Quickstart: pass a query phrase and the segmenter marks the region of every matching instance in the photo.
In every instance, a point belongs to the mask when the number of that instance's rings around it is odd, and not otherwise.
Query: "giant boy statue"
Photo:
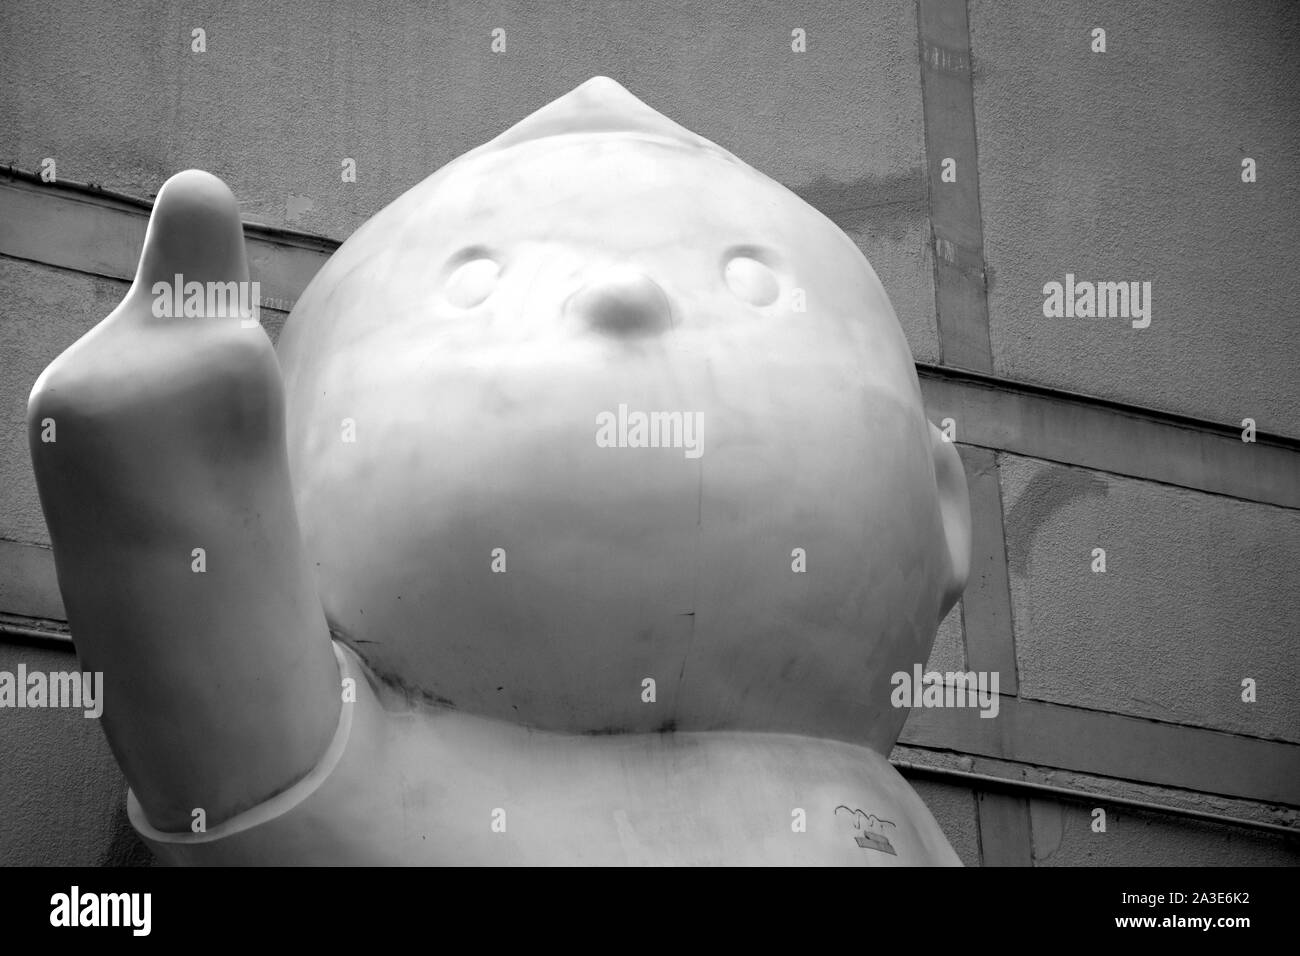
[[[34,385],[29,407],[30,446],[72,632],[84,667],[105,673],[103,727],[128,782],[129,817],[161,860],[180,863],[766,864],[953,864],[958,860],[930,813],[886,759],[908,713],[891,705],[890,675],[925,662],[938,624],[965,586],[970,544],[965,478],[956,452],[925,419],[911,353],[879,280],[854,243],[819,212],[736,157],[658,114],[611,80],[595,78],[437,172],[369,220],[330,259],[297,301],[276,350],[259,324],[237,310],[189,308],[190,289],[242,289],[249,276],[237,202],[218,178],[193,170],[171,177],[156,199],[135,281],[120,306],[53,362]]]

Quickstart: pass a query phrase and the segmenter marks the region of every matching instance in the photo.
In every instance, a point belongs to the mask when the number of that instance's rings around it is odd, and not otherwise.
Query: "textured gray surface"
[[[1300,679],[1296,624],[1300,617],[1300,512],[1005,455],[1000,458],[1021,696],[1267,738],[1300,741],[1300,701],[1294,691]],[[1255,678],[1259,697],[1253,705],[1241,702],[1241,678]],[[1107,572],[1092,572],[1092,549],[1105,548]]]
[[[930,811],[965,866],[980,866],[980,852],[975,797],[972,789],[935,780],[913,778],[909,781]]]
[[[118,304],[128,284],[14,259],[0,258],[0,397],[0,415],[3,421],[0,438],[0,538],[48,545],[49,538],[37,496],[25,428],[27,398],[36,379],[45,366]]]
[[[960,601],[940,623],[926,667],[927,670],[947,671],[952,670],[964,670],[967,665],[963,637],[962,606]]]
[[[316,5],[299,1],[274,8],[249,0],[200,11],[133,0],[93,12],[74,0],[6,5],[0,13],[2,161],[35,172],[44,157],[55,157],[61,177],[150,197],[171,173],[196,165],[224,178],[238,197],[245,219],[341,239],[407,188],[593,75],[610,75],[656,109],[729,150],[805,197],[854,236],[883,279],[919,359],[937,357],[930,264],[924,254],[926,212],[922,120],[914,4],[909,0],[877,4],[820,4],[794,10],[775,0],[730,4],[603,2],[493,3],[475,7],[446,3]],[[791,52],[791,30],[805,29],[810,52]],[[207,31],[207,53],[189,51],[193,28]],[[342,158],[357,160],[357,182],[341,183]],[[506,29],[506,53],[491,53],[492,29]]]
[[[1052,0],[1032,6],[970,0],[985,250],[989,276],[990,331],[997,374],[1232,423],[1253,416],[1262,431],[1300,436],[1299,346],[1291,323],[1300,284],[1300,126],[1294,119],[1300,96],[1300,5],[1286,0],[1241,4],[1207,1],[1135,5],[1124,0]],[[1150,328],[1136,330],[1120,319],[1044,318],[1042,286],[1071,273],[1090,280],[1150,280],[1154,303]],[[1242,184],[1240,162],[1247,155],[1258,161],[1258,182]],[[1107,53],[1090,52],[1091,29],[1107,29]]]
[[[47,708],[5,710],[0,748],[0,866],[36,865],[40,866],[135,865],[151,863],[152,856],[135,835],[125,815],[126,786],[97,721],[76,710]],[[29,671],[56,672],[76,670],[79,666],[73,654],[30,646],[0,644],[0,670],[15,673],[21,662]]]

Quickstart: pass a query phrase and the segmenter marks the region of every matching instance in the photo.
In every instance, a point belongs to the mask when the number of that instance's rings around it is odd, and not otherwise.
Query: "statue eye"
[[[779,284],[776,277],[768,266],[754,258],[742,254],[729,259],[724,268],[724,278],[732,293],[743,301],[755,306],[766,306],[775,301],[779,292]]]
[[[444,290],[445,297],[452,305],[467,309],[478,305],[490,296],[494,290],[500,273],[500,265],[490,258],[474,258],[459,265],[447,279]]]

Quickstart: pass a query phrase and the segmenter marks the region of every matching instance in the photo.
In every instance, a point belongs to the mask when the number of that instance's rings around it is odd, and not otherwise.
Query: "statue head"
[[[651,109],[610,79],[595,78],[417,184],[359,228],[315,277],[296,305],[278,345],[288,399],[288,446],[302,528],[331,626],[383,677],[442,705],[566,732],[770,730],[854,740],[888,750],[907,714],[889,706],[890,674],[926,660],[938,623],[965,586],[970,521],[960,461],[925,418],[911,353],[881,283],[855,244],[827,218],[778,183]]]

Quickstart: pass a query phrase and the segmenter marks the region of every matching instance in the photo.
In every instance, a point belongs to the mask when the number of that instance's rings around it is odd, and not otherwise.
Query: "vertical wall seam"
[[[966,475],[970,498],[972,549],[969,580],[962,601],[963,639],[968,670],[998,672],[1001,694],[1008,697],[1018,695],[1018,668],[1016,656],[1000,472],[997,455],[992,450],[976,446],[958,445]]]
[[[971,60],[971,39],[967,0],[917,0],[918,43],[924,124],[935,308],[940,364],[987,373],[994,372],[990,333]],[[972,555],[972,579],[962,606],[963,638],[969,671],[998,671],[1007,694],[1017,694],[1018,684],[999,463],[992,450],[961,448],[971,491],[972,529],[977,552]],[[983,865],[1033,865],[1033,836],[1027,799],[977,791],[976,800],[980,858]]]
[[[941,363],[989,373],[993,371],[987,301],[969,29],[966,0],[917,0],[918,41],[922,92],[937,330]],[[953,160],[952,181],[944,182],[946,160]]]
[[[992,471],[997,491],[998,520],[1002,530],[1002,545],[1001,560],[1005,575],[1005,603],[1007,626],[1007,646],[1009,650],[1012,675],[1013,694],[1019,695],[1019,681],[1016,619],[1014,602],[1011,595],[1010,569],[1010,551],[1007,539],[1005,519],[1006,514],[1001,477],[1001,466],[1004,455],[999,451],[994,451],[992,457]]]

